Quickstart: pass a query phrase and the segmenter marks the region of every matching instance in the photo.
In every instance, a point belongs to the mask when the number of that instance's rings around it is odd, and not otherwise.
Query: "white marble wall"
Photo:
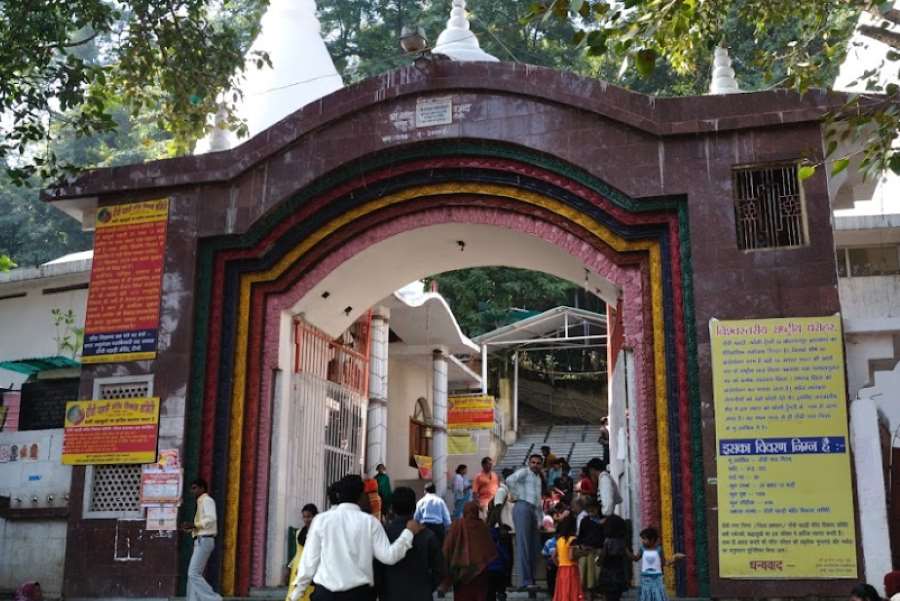
[[[67,505],[66,497],[70,488],[72,467],[61,465],[62,429],[0,433],[0,447],[15,445],[20,449],[24,444],[29,450],[29,458],[0,463],[0,495],[12,497],[12,507],[57,507]],[[62,589],[66,545],[67,521],[61,518],[52,520],[0,520],[0,589],[13,589],[27,580],[35,580],[41,583],[45,595],[58,598]],[[30,452],[32,445],[37,445],[37,458],[31,459]]]

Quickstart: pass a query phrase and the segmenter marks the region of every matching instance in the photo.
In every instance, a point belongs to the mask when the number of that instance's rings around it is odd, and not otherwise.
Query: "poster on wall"
[[[414,455],[414,460],[418,469],[419,478],[425,480],[430,480],[432,477],[432,457],[419,455]]]
[[[161,289],[169,203],[168,198],[149,201],[104,207],[97,214],[93,261],[87,307],[82,358],[84,364],[152,359],[156,356],[159,326]]]
[[[814,318],[789,318],[710,322],[715,411],[718,506],[718,550],[721,578],[812,579],[856,578],[858,574],[851,469],[849,452],[844,362],[840,315]]]
[[[477,444],[473,436],[467,431],[457,431],[448,435],[448,455],[467,455],[476,454],[478,449]]]
[[[180,471],[164,471],[155,468],[156,463],[143,467],[141,483],[141,506],[176,504],[180,503],[182,488],[182,475]]]
[[[159,397],[143,398],[75,401],[67,403],[63,441],[62,463],[70,465],[111,464],[147,464],[157,461],[157,442],[159,415]]]
[[[448,397],[449,406],[448,413],[448,430],[463,430],[492,429],[494,424],[494,398],[490,395],[452,395]]]
[[[147,508],[147,513],[145,529],[149,531],[173,531],[177,530],[177,525],[178,507],[175,505],[163,505],[161,506],[153,506]]]

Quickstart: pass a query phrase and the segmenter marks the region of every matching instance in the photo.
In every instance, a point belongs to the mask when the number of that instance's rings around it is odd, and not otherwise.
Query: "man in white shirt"
[[[182,524],[182,530],[192,534],[194,541],[193,550],[187,576],[187,588],[186,595],[187,601],[221,601],[222,597],[214,591],[204,577],[204,573],[207,563],[215,545],[215,538],[217,534],[217,518],[215,502],[207,493],[208,487],[206,481],[201,478],[197,478],[192,483],[190,489],[196,500],[196,511],[193,524],[189,523]]]
[[[300,600],[310,583],[315,585],[314,598],[318,601],[370,601],[374,583],[373,558],[386,565],[393,565],[401,560],[412,546],[414,535],[424,527],[413,519],[406,523],[406,530],[391,544],[381,524],[371,515],[362,510],[369,504],[361,476],[348,474],[336,486],[339,504],[327,512],[319,514],[310,527],[290,601]]]
[[[599,458],[593,458],[588,464],[588,468],[592,473],[592,477],[596,475],[597,481],[597,498],[601,506],[601,514],[605,517],[613,515],[617,506],[622,502],[622,500],[612,476],[608,471],[608,464]]]

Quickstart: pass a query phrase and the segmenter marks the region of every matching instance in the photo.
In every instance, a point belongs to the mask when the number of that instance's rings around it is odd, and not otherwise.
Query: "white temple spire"
[[[335,68],[322,37],[314,0],[271,0],[268,9],[262,18],[260,32],[251,47],[251,51],[266,51],[273,66],[259,68],[249,60],[244,72],[243,97],[237,108],[237,115],[245,120],[251,137],[264,130],[307,104],[343,87],[342,78]],[[199,143],[195,154],[228,148],[227,144],[236,138],[220,126],[221,116],[217,116],[215,129]]]
[[[739,86],[735,76],[735,72],[731,65],[732,61],[729,56],[727,48],[721,45],[714,50],[714,58],[712,79],[708,93],[715,95],[735,93],[740,92]]]
[[[498,62],[497,58],[483,51],[475,35],[470,29],[470,24],[467,16],[465,0],[452,0],[452,7],[450,16],[445,29],[439,36],[432,52],[444,55],[455,61],[464,62],[473,61]]]

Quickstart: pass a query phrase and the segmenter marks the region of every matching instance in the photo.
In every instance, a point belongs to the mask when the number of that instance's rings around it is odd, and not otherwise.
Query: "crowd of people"
[[[640,533],[641,545],[636,551],[630,548],[627,523],[615,512],[622,499],[603,459],[594,457],[575,479],[565,459],[556,457],[546,445],[519,469],[496,474],[492,458],[484,457],[477,475],[470,479],[467,465],[458,465],[449,483],[448,504],[429,483],[421,499],[408,487],[392,488],[384,466],[379,464],[371,481],[351,474],[328,488],[332,509],[318,515],[315,506],[303,507],[303,527],[297,535],[297,553],[294,557],[287,601],[368,600],[431,600],[434,594],[452,590],[456,601],[504,601],[508,589],[535,590],[539,565],[543,561],[550,595],[556,601],[583,601],[602,595],[606,601],[618,601],[632,582],[632,564],[639,564],[640,601],[666,601],[662,576],[664,567],[684,558],[680,553],[669,559],[663,558],[658,530],[649,527]]]
[[[606,601],[619,601],[632,582],[632,563],[638,564],[639,601],[668,601],[663,579],[664,569],[686,557],[680,553],[665,559],[658,530],[652,526],[640,531],[640,547],[635,551],[629,543],[628,525],[614,510],[623,501],[601,458],[592,459],[574,483],[568,465],[543,446],[541,454],[529,456],[527,465],[516,471],[506,470],[498,478],[490,458],[483,458],[480,471],[470,484],[464,464],[457,468],[451,486],[454,520],[446,503],[430,483],[419,500],[411,487],[392,488],[383,464],[371,481],[350,474],[328,487],[330,510],[320,513],[314,504],[302,507],[302,527],[297,533],[286,601],[428,601],[452,589],[455,601],[505,601],[515,563],[519,589],[535,587],[537,555],[544,557],[548,590],[553,601],[587,601],[599,595]],[[187,601],[222,601],[203,576],[217,533],[216,507],[203,478],[196,478],[189,487],[198,504],[193,522],[180,525],[195,541],[187,581]],[[14,601],[43,601],[39,582],[27,581],[15,590]],[[867,583],[853,587],[849,601],[883,601],[876,589]],[[900,601],[900,572],[890,572],[884,582],[889,601]]]

